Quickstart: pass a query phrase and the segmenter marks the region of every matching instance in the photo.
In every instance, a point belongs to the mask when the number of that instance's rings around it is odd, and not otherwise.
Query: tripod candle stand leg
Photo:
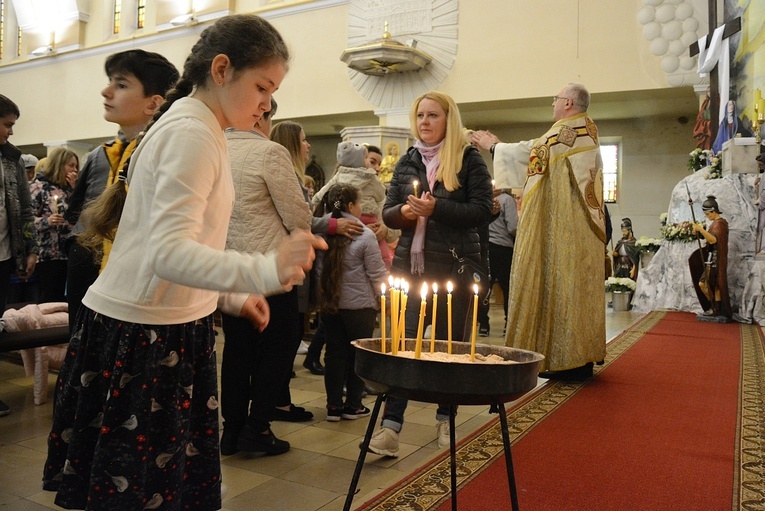
[[[373,410],[368,423],[367,431],[360,447],[360,452],[344,505],[343,511],[350,511],[351,507],[365,459],[369,445],[380,410],[382,404],[386,396],[385,394],[380,394],[375,402]]]

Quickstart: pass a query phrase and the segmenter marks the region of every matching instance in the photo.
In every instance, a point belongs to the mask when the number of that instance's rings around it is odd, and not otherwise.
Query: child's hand
[[[257,295],[250,295],[243,305],[240,311],[239,316],[250,321],[254,328],[261,332],[267,327],[270,319],[270,308],[264,296],[259,294]]]

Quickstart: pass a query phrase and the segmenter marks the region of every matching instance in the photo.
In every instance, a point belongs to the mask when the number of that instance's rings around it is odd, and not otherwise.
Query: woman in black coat
[[[423,281],[438,284],[438,306],[436,338],[447,339],[446,284],[450,279],[455,286],[452,298],[452,339],[457,341],[468,340],[469,329],[465,328],[468,308],[473,292],[471,288],[457,282],[453,273],[455,262],[452,252],[481,264],[481,249],[478,228],[490,221],[492,213],[492,192],[491,177],[484,161],[477,150],[466,139],[459,112],[453,98],[433,90],[416,99],[410,112],[411,124],[418,140],[398,161],[383,210],[383,220],[387,227],[403,231],[394,255],[392,275],[409,281],[411,290],[420,290]],[[402,427],[407,401],[388,397],[381,426],[372,439],[369,450],[381,455],[396,456],[398,451],[398,433]],[[440,406],[437,413],[439,447],[449,445],[449,407]],[[407,307],[406,337],[415,337],[418,323],[419,307]],[[430,323],[431,301],[428,301],[425,323]],[[415,195],[414,181],[418,184]]]

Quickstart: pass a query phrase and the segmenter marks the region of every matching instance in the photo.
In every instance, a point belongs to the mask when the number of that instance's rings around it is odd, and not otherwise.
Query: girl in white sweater
[[[263,297],[247,294],[281,292],[303,277],[314,256],[313,247],[325,246],[306,232],[291,235],[273,253],[253,255],[224,251],[234,192],[223,129],[230,127],[249,130],[270,106],[270,98],[285,76],[289,55],[281,36],[269,23],[252,14],[224,17],[205,30],[187,58],[181,78],[133,154],[128,173],[130,189],[107,266],[85,296],[58,382],[44,475],[44,489],[57,491],[56,504],[66,508],[129,510],[154,508],[212,510],[221,508],[217,382],[212,315],[220,300],[224,310],[249,318],[262,328],[269,320]],[[89,225],[103,228],[103,216],[95,215]],[[110,199],[112,189],[93,204]],[[102,232],[112,234],[113,224]]]

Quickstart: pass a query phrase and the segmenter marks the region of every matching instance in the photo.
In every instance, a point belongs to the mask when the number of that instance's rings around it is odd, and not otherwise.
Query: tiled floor
[[[292,449],[285,455],[258,458],[240,454],[222,458],[222,470],[225,487],[224,510],[245,510],[336,511],[342,509],[358,455],[358,447],[367,427],[368,420],[326,422],[323,378],[309,374],[302,366],[303,356],[298,356],[295,365],[297,376],[291,384],[293,402],[312,411],[316,417],[310,422],[297,424],[276,422],[271,426],[278,437],[290,442]],[[0,357],[0,398],[12,408],[12,413],[0,419],[0,507],[16,511],[41,511],[60,508],[53,504],[54,494],[41,490],[41,473],[46,454],[46,438],[50,428],[51,402],[38,406],[33,405],[33,377],[26,377],[19,360],[11,355]],[[436,405],[411,402],[407,410],[406,424],[400,436],[401,448],[400,457],[395,459],[368,455],[353,504],[360,505],[438,454],[434,417]],[[461,406],[456,419],[458,439],[490,420],[487,407]],[[607,311],[607,338],[611,339],[641,316],[636,313],[611,311]],[[492,336],[480,339],[482,343],[503,344],[501,305],[491,305]],[[49,384],[51,396],[56,374],[51,373]],[[371,407],[375,398],[367,397],[366,404]],[[218,344],[219,354],[223,343],[222,334]]]

